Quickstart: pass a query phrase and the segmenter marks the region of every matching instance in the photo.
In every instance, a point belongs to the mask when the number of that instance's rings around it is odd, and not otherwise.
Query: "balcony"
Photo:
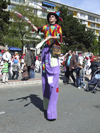
[[[55,9],[49,8],[46,9],[49,11],[55,12]]]

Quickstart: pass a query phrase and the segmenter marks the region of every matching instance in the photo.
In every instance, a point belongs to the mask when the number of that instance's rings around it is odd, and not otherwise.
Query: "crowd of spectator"
[[[85,76],[86,75],[91,75],[91,80],[96,70],[100,69],[100,57],[98,56],[94,56],[94,54],[92,53],[89,55],[82,55],[82,53],[76,54],[76,52],[71,50],[69,50],[67,54],[64,57],[64,61],[61,65],[65,66],[64,67],[65,74],[66,80],[64,82],[65,85],[69,84],[70,78],[71,77],[74,83],[74,85],[78,87],[78,89],[79,89],[83,88],[81,87],[86,88],[86,86],[84,82]],[[75,74],[72,73],[74,72]]]
[[[42,62],[41,59],[41,54],[40,54],[36,56],[35,57],[35,53],[30,51],[30,49],[28,46],[26,54],[18,53],[19,52],[14,52],[14,54],[11,54],[8,49],[2,50],[1,49],[0,58],[0,77],[2,77],[2,83],[7,83],[9,79],[10,80],[17,80],[19,76],[19,73],[21,73],[22,80],[27,80],[31,78],[35,78],[35,72],[40,72],[42,68],[41,67]],[[84,56],[80,53],[78,54],[77,55],[75,51],[69,50],[67,54],[64,56],[63,63],[60,64],[63,66],[64,66],[65,75],[66,79],[66,81],[64,81],[64,84],[69,84],[70,78],[71,77],[74,83],[74,85],[78,87],[78,89],[85,88],[86,86],[84,82],[85,75],[91,75],[91,80],[94,74],[97,69],[100,69],[100,57],[98,56],[94,56],[92,52],[90,56]],[[60,55],[63,56],[63,54]],[[74,71],[74,75],[73,73]]]
[[[19,76],[19,72],[21,75],[22,80],[27,80],[31,78],[35,78],[35,71],[38,72],[40,72],[40,68],[41,56],[39,55],[40,56],[35,56],[34,52],[31,52],[29,47],[28,46],[26,54],[22,54],[22,53],[15,52],[12,54],[10,53],[8,49],[2,50],[1,49],[0,58],[0,76],[2,80],[2,83],[7,83],[9,79],[10,80],[17,80]],[[40,58],[40,62],[39,60]]]

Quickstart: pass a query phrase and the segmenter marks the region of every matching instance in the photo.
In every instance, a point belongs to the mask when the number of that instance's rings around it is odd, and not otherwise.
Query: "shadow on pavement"
[[[59,79],[63,81],[64,84],[66,82],[66,78],[64,74],[62,73],[60,73],[59,78]]]
[[[42,100],[37,96],[39,95],[31,94],[28,96],[15,99],[11,99],[7,101],[9,101],[22,100],[20,102],[24,101],[25,99],[27,102],[28,97],[30,100],[31,101],[23,106],[25,107],[32,103],[32,104],[38,108],[43,112],[44,111],[43,106],[43,100]]]

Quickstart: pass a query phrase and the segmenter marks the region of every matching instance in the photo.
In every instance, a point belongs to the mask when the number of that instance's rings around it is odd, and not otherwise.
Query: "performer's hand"
[[[48,36],[46,39],[46,41],[50,40],[51,38],[51,36]]]
[[[26,22],[30,25],[31,25],[31,21],[29,20]]]

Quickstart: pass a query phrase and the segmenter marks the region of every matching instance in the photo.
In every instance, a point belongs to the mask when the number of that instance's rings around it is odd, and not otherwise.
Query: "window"
[[[73,11],[68,11],[68,15],[73,14]]]
[[[34,7],[37,8],[37,2],[35,1],[34,3]]]
[[[98,18],[96,18],[96,21],[100,23],[100,19]]]
[[[19,2],[19,0],[10,0],[14,2]]]
[[[45,17],[47,17],[47,13],[46,12],[42,12],[42,16]]]
[[[13,5],[8,5],[8,10],[14,10],[12,8],[16,7]]]
[[[88,15],[88,20],[90,20],[95,21],[95,17],[89,16]]]
[[[19,0],[19,3],[25,3],[25,0]]]
[[[80,12],[80,17],[85,17],[85,14],[81,13]]]
[[[30,3],[33,3],[33,0],[30,0]]]
[[[37,10],[34,9],[34,13],[37,14]]]
[[[79,21],[83,24],[87,24],[85,23],[86,21],[85,20],[81,20]]]
[[[13,2],[21,3],[25,3],[25,0],[10,0]]]
[[[95,27],[95,24],[94,23],[90,23],[90,24],[91,27]]]
[[[100,25],[98,24],[96,24],[96,28],[99,28],[100,30]]]

